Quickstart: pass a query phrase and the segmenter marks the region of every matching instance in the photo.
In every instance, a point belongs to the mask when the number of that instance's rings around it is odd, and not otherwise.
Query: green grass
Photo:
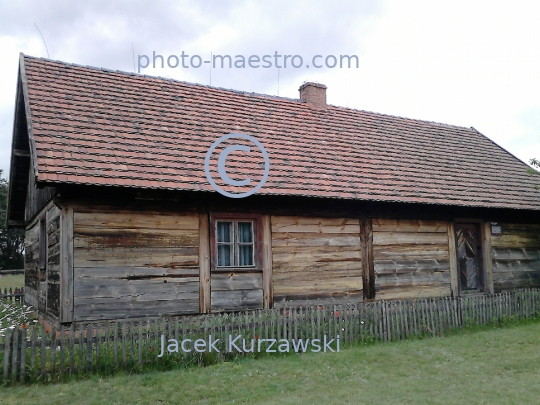
[[[91,377],[87,380],[56,384],[0,388],[1,404],[125,404],[365,404],[532,404],[540,402],[540,322],[536,320],[503,327],[486,327],[474,330],[461,330],[451,336],[390,343],[380,343],[354,347],[338,353],[290,355],[274,358],[247,359],[201,368],[192,368],[135,375],[119,375],[108,378]]]
[[[22,274],[9,274],[1,275],[0,273],[0,289],[3,291],[6,287],[9,291],[9,288],[13,288],[11,289],[17,288],[24,287],[24,275]]]

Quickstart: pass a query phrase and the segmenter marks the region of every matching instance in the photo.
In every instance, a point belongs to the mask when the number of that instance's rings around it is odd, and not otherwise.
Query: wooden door
[[[457,260],[459,279],[460,291],[478,291],[483,289],[482,252],[480,228],[479,224],[475,223],[456,223],[456,245]]]

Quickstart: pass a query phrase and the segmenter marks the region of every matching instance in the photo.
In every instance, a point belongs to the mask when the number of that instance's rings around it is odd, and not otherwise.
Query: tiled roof
[[[474,129],[404,118],[334,106],[318,109],[300,100],[281,98],[192,84],[173,80],[68,64],[25,56],[24,65],[37,160],[38,182],[80,184],[158,189],[193,190],[214,192],[205,175],[204,168],[205,154],[215,140],[228,133],[242,133],[252,135],[262,143],[268,152],[271,163],[268,181],[256,194],[285,195],[474,206],[514,208],[540,210],[540,191],[533,187],[540,182],[529,174],[525,164]],[[251,172],[253,182],[261,177],[261,153],[246,153],[242,156],[236,153],[230,156],[227,166],[230,177],[241,179]]]

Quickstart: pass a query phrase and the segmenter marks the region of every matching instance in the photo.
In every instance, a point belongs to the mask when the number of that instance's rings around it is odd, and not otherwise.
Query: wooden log
[[[74,314],[73,302],[74,270],[74,258],[73,235],[73,221],[74,213],[72,208],[66,207],[61,209],[60,220],[60,225],[61,229],[60,236],[60,257],[61,255],[60,272],[60,322],[72,322]]]
[[[97,228],[110,229],[114,228],[121,229],[148,229],[171,230],[198,230],[198,216],[193,214],[185,214],[187,215],[168,213],[152,213],[122,210],[122,211],[115,210],[114,212],[95,212],[89,213],[77,211],[74,216],[74,221],[77,228]]]
[[[199,213],[199,259],[200,299],[200,313],[209,313],[211,309],[210,288],[210,231],[208,215],[207,213]]]
[[[272,233],[271,217],[265,214],[262,218],[262,261],[263,276],[262,274],[263,292],[263,306],[265,309],[272,308],[273,302],[273,261],[272,248],[274,241],[274,237]]]
[[[447,232],[448,224],[442,221],[406,220],[408,219],[373,219],[373,230],[376,232],[405,232],[426,233],[424,232],[433,233],[431,232],[442,233]]]
[[[273,232],[289,232],[336,233],[340,234],[345,233],[358,233],[358,219],[338,218],[321,218],[309,217],[287,216],[272,216],[272,228]]]

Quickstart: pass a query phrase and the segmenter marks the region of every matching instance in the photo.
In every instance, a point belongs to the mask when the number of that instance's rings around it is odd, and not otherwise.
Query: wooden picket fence
[[[23,302],[24,300],[24,289],[25,288],[22,287],[18,288],[14,288],[16,289],[8,288],[10,289],[4,288],[4,293],[0,288],[0,300],[7,300],[12,302],[14,301]]]
[[[256,355],[252,353],[227,352],[228,336],[241,336],[252,343],[264,338],[263,353],[269,339],[296,341],[300,339],[339,339],[340,349],[359,342],[401,340],[416,336],[428,335],[439,336],[450,330],[466,326],[481,325],[510,318],[525,318],[537,316],[540,311],[540,289],[522,289],[492,295],[380,301],[341,305],[325,305],[191,316],[84,323],[50,330],[41,325],[9,328],[0,340],[0,379],[6,384],[42,381],[56,381],[76,375],[80,376],[94,372],[111,374],[118,370],[136,371],[171,368],[178,365],[210,364],[242,355]],[[189,352],[167,353],[159,358],[162,334],[167,340],[202,339],[208,341],[210,334],[215,342],[219,338],[218,351],[197,353],[191,344]],[[337,340],[331,345],[337,351]]]

